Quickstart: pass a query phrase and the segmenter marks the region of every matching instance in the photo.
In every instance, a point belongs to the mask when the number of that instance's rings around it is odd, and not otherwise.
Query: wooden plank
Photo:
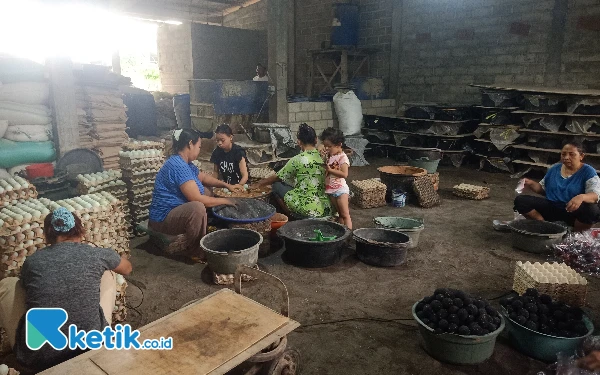
[[[504,127],[521,128],[522,126],[523,125],[511,124],[501,125],[497,124],[481,123],[479,123],[478,126],[498,127]]]
[[[519,111],[514,111],[511,113],[518,114],[538,115],[547,116],[568,117],[573,117],[592,118],[596,118],[600,119],[600,115],[585,115],[581,114],[565,113],[561,113],[555,112],[557,113],[539,112],[528,111],[522,110],[517,110]]]
[[[555,95],[568,95],[583,96],[600,97],[600,90],[574,90],[559,88],[554,88],[535,86],[514,85],[508,86],[482,85],[476,84],[472,84],[469,86],[487,89],[505,91],[516,91],[528,93],[557,94]]]
[[[544,152],[558,154],[562,153],[560,149],[551,149],[539,148],[531,146],[520,144],[513,144],[515,145],[510,145],[507,147],[513,147],[513,148],[526,150]],[[585,156],[594,157],[600,157],[600,154],[590,153],[585,153]]]
[[[106,375],[106,372],[104,371],[89,358],[90,357],[85,355],[93,352],[89,352],[74,358],[70,360],[48,369],[38,374],[41,375],[58,375],[75,374],[98,375]]]
[[[539,163],[527,161],[519,160],[512,160],[511,163],[521,164],[526,165],[528,165],[536,167],[550,168],[552,165],[547,164],[543,163]]]
[[[573,137],[592,138],[600,138],[600,134],[594,133],[579,133],[563,132],[561,131],[555,132],[538,130],[522,128],[517,130],[519,131],[517,132],[524,133],[537,134],[549,136],[569,136]]]
[[[55,367],[49,374],[75,373],[63,371],[74,366],[89,366],[89,362],[93,362],[107,374],[143,374],[166,373],[222,374],[233,368],[298,327],[298,323],[275,312],[246,297],[239,295],[228,289],[223,289],[218,292],[141,328],[141,340],[152,338],[173,337],[173,350],[167,351],[136,350],[120,351],[102,349],[98,351],[88,352],[72,360]]]
[[[411,135],[420,136],[432,137],[441,138],[454,139],[458,139],[473,136],[475,135],[472,133],[465,134],[451,135],[445,135],[431,134],[419,133],[403,131],[395,130],[390,130],[390,132],[394,133],[398,133]]]
[[[451,121],[440,120],[424,119],[419,119],[404,117],[402,117],[398,116],[400,117],[395,117],[395,118],[407,121],[422,122],[440,123],[457,124],[462,124],[467,123],[474,120]]]

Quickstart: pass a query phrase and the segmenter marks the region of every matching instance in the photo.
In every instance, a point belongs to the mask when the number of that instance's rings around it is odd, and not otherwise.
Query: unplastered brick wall
[[[180,25],[175,25],[163,24],[158,28],[157,37],[157,43],[159,72],[162,90],[171,93],[189,93],[189,87],[188,80],[193,78],[192,40],[191,35],[191,23],[187,22]]]
[[[433,1],[405,0],[402,4],[402,27],[398,97],[399,102],[424,101],[455,103],[476,103],[480,101],[479,90],[467,86],[472,83],[504,85],[516,85],[559,86],[569,88],[598,88],[600,84],[600,53],[598,45],[600,34],[600,2],[596,0],[568,0],[565,27],[553,23],[553,14],[559,14],[560,1],[550,0],[486,0],[475,3],[466,0],[446,1]],[[552,69],[552,62],[558,57],[557,69]],[[565,38],[561,48],[560,38]]]
[[[254,30],[267,30],[267,6],[268,0],[262,0],[253,4],[243,7],[236,11],[224,16],[223,21],[223,26],[235,28]]]
[[[326,127],[338,127],[338,122],[332,102],[303,102],[299,103],[288,103],[289,123],[290,127],[293,132],[297,131],[300,124],[305,123],[313,127],[319,135]],[[362,110],[363,114],[374,115],[394,115],[396,112],[396,101],[393,99],[384,99],[380,100],[365,100],[361,101]]]
[[[306,93],[308,78],[308,51],[321,48],[322,42],[331,40],[331,28],[333,17],[333,4],[350,1],[330,0],[296,0],[296,31],[295,35],[296,47],[296,92]],[[380,51],[371,57],[370,71],[366,73],[370,76],[383,77],[385,82],[389,82],[390,68],[390,57],[392,28],[392,1],[400,0],[357,0],[352,3],[359,5],[359,18],[360,22],[359,37],[359,46],[378,49]],[[316,79],[314,88],[318,90],[324,87],[324,82]],[[333,70],[333,65],[328,67]],[[319,77],[319,73],[314,73]]]
[[[600,0],[570,0],[566,28],[564,44],[561,57],[561,73],[558,79],[558,84],[578,88],[585,88],[600,89]]]

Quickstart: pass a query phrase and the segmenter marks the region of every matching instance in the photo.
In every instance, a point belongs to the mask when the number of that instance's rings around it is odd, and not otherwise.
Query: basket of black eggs
[[[418,323],[420,332],[424,340],[424,348],[431,356],[440,361],[455,364],[478,364],[488,359],[493,353],[497,336],[501,333],[505,326],[504,320],[497,310],[485,300],[455,289],[436,289],[433,295],[424,298],[413,305],[413,316]]]
[[[579,308],[570,306],[562,302],[554,300],[548,294],[539,294],[537,289],[530,288],[521,296],[508,297],[501,300],[501,312],[507,319],[507,329],[511,344],[522,353],[534,358],[548,362],[553,362],[557,360],[557,353],[562,352],[568,356],[574,354],[581,345],[587,336],[591,335],[594,330],[592,322]]]

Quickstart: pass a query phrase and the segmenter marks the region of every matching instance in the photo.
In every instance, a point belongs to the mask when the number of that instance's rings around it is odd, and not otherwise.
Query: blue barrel
[[[331,37],[331,46],[356,46],[358,43],[359,19],[359,7],[356,5],[339,3],[341,4],[334,4],[334,18]]]
[[[190,98],[190,94],[181,94],[173,96],[173,105],[177,123],[178,129],[187,129],[191,128],[191,119]]]

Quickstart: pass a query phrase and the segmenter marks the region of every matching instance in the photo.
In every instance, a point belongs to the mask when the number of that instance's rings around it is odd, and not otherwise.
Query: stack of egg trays
[[[585,306],[588,284],[584,277],[579,276],[580,280],[577,284],[567,283],[542,283],[537,281],[529,274],[525,268],[525,264],[518,262],[515,266],[515,270],[513,282],[513,290],[522,295],[527,289],[532,288],[537,289],[540,294],[548,294],[554,299],[576,307],[581,307]],[[560,267],[568,269],[574,273],[577,273],[573,269],[561,263]],[[558,263],[550,263],[555,268]],[[543,263],[540,265],[544,266],[548,263]]]
[[[30,198],[25,200],[21,200],[0,209],[0,219],[3,223],[0,226],[0,279],[7,277],[18,276],[22,266],[27,256],[32,256],[37,250],[46,246],[43,231],[43,223],[46,216],[50,211],[49,207],[52,201],[44,198],[36,199]]]
[[[109,248],[115,250],[119,255],[124,254],[129,254],[130,250],[129,245],[129,237],[127,231],[127,225],[123,208],[124,204],[114,196],[106,192],[99,192],[69,199],[53,202],[51,208],[65,207],[70,211],[76,213],[81,219],[86,232],[84,242],[95,247]],[[124,278],[117,274],[116,285],[117,289],[115,305],[112,318],[113,324],[124,321],[127,314],[127,310],[125,304],[125,293],[127,285]]]
[[[144,148],[141,146],[133,151],[124,151],[120,153],[120,164],[123,175],[123,179],[126,184],[131,218],[128,230],[130,236],[142,236],[146,234],[138,229],[138,225],[149,218],[149,209],[152,199],[152,194],[156,175],[164,163],[164,148],[154,149]]]
[[[15,203],[20,200],[32,198],[37,198],[38,193],[34,185],[33,185],[21,177],[17,176],[10,178],[0,179],[0,207],[4,207]],[[0,227],[2,226],[0,222]]]

